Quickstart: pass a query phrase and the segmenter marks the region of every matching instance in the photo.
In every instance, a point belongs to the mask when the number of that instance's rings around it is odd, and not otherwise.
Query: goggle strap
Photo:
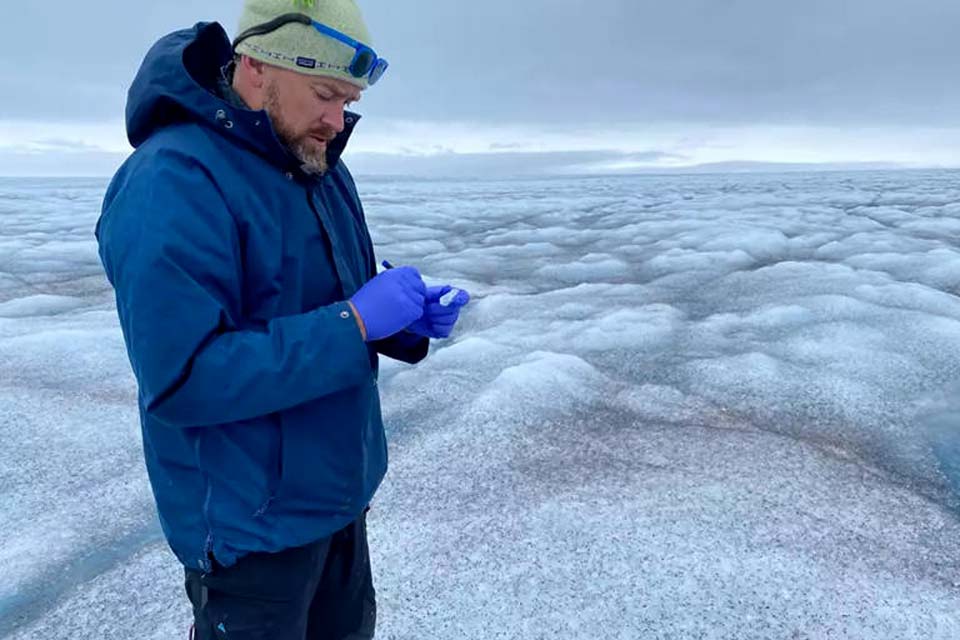
[[[308,26],[312,26],[312,21],[310,17],[299,13],[288,13],[277,17],[265,23],[251,27],[240,34],[233,41],[232,46],[234,50],[244,40],[250,37],[267,34],[287,24],[298,23]]]

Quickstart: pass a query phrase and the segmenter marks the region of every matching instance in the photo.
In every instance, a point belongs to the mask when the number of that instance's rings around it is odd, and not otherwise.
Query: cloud
[[[0,176],[108,176],[114,172],[131,151],[119,122],[80,123],[0,120]]]
[[[822,167],[950,167],[959,165],[956,149],[960,147],[960,129],[853,129],[807,127],[710,127],[687,125],[652,127],[619,126],[614,128],[530,127],[448,122],[413,122],[365,117],[351,139],[346,156],[350,168],[361,174],[478,176],[643,172],[651,170],[689,169],[706,165],[706,170],[756,170]],[[120,122],[78,124],[0,121],[0,175],[109,175],[130,151]]]
[[[9,149],[45,151],[91,151],[126,152],[130,150],[121,121],[117,120],[94,122],[74,122],[68,121],[54,122],[32,119],[0,119],[0,149]]]
[[[11,177],[100,177],[112,175],[127,157],[125,153],[95,150],[74,149],[66,152],[62,150],[52,151],[9,149],[0,148],[0,176]]]
[[[629,0],[490,0],[480,3],[432,3],[413,13],[402,3],[372,0],[366,3],[375,34],[382,33],[384,55],[394,55],[395,66],[367,102],[397,117],[433,119],[454,118],[499,121],[594,123],[623,122],[773,123],[864,124],[955,124],[960,122],[960,86],[944,81],[960,72],[960,41],[952,31],[960,19],[960,4],[948,0],[926,0],[909,4],[890,0],[809,0],[798,4],[765,0],[678,0],[670,3]]]
[[[663,151],[649,151],[638,153],[628,153],[612,150],[594,150],[588,151],[462,153],[448,152],[415,156],[385,153],[347,153],[346,160],[355,174],[380,175],[433,176],[456,177],[492,177],[576,174],[595,172],[620,163],[635,163],[650,167],[681,161],[681,157]]]
[[[81,140],[76,140],[57,138],[49,138],[36,140],[26,144],[20,145],[13,149],[25,152],[39,152],[43,153],[50,152],[76,153],[105,151],[101,147]]]
[[[391,119],[561,125],[570,127],[675,123],[734,126],[747,124],[841,126],[960,126],[960,84],[948,80],[960,76],[960,40],[953,31],[960,20],[960,4],[952,0],[920,0],[909,3],[892,0],[809,0],[791,3],[766,0],[676,0],[670,3],[629,0],[497,0],[463,3],[440,0],[418,0],[416,6],[391,0],[360,0],[378,51],[391,61],[390,72],[363,100],[368,113]],[[115,118],[122,114],[125,92],[145,52],[160,35],[200,20],[219,20],[233,34],[241,0],[212,0],[201,7],[185,0],[143,5],[115,0],[96,0],[86,3],[58,3],[54,20],[48,3],[23,3],[5,17],[6,36],[0,41],[0,71],[8,91],[0,108],[0,117],[76,121]]]

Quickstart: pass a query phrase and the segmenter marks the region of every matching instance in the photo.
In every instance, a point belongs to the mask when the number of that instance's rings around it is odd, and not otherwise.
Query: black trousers
[[[368,640],[374,637],[376,618],[375,592],[373,587],[366,532],[365,512],[356,521],[329,537],[311,544],[274,553],[254,553],[244,556],[233,566],[225,568],[215,562],[209,574],[189,568],[184,571],[186,590],[194,609],[195,640]]]

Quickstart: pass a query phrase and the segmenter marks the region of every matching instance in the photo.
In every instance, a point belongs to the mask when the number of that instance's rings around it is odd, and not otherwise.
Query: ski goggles
[[[354,56],[348,68],[349,73],[354,77],[359,78],[366,77],[369,85],[375,84],[382,76],[390,64],[385,59],[379,58],[372,48],[357,41],[351,37],[322,23],[314,20],[305,14],[295,13],[288,13],[262,24],[250,28],[241,33],[233,42],[233,50],[244,40],[250,37],[267,34],[287,24],[297,23],[312,27],[320,33],[336,40],[354,49]]]

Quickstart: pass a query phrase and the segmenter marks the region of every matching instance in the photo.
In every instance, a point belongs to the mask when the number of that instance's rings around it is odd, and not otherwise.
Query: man
[[[248,0],[234,46],[215,22],[165,36],[150,50],[130,90],[127,111],[128,137],[136,149],[109,185],[96,231],[102,263],[115,291],[120,322],[136,380],[146,462],[163,530],[174,553],[185,567],[197,638],[354,639],[374,637],[375,605],[366,538],[365,512],[386,471],[387,454],[377,389],[378,353],[413,364],[427,356],[430,338],[448,337],[470,295],[463,291],[450,303],[451,286],[427,287],[413,266],[377,272],[374,252],[353,180],[339,157],[359,117],[344,108],[382,75],[387,65],[369,46],[370,39],[355,0]]]

